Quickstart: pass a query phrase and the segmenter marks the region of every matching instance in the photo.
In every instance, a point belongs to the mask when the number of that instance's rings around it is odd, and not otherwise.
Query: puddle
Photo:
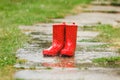
[[[100,57],[104,56],[102,57],[107,56],[111,56],[114,54],[111,52],[112,53],[108,52],[103,52],[101,53],[100,51],[96,53],[95,51],[98,51],[96,50],[93,51],[94,46],[92,49],[91,47],[91,49],[85,46],[77,45],[76,51],[77,50],[75,57],[69,58],[56,57],[50,59],[50,58],[47,58],[43,57],[42,52],[41,48],[42,49],[47,48],[51,46],[52,42],[47,40],[43,40],[39,38],[40,39],[32,39],[28,41],[28,45],[24,45],[29,47],[23,48],[26,49],[19,53],[23,53],[18,55],[21,56],[18,58],[27,59],[29,63],[29,61],[33,61],[30,63],[34,63],[32,64],[26,64],[24,65],[29,66],[33,65],[35,67],[39,67],[34,65],[36,65],[36,64],[44,66],[42,67],[47,67],[54,68],[52,67],[67,68],[83,68],[90,67],[94,67],[97,65],[94,65],[91,61],[91,59]],[[89,45],[94,45],[92,46],[96,45],[96,44],[96,43],[94,43],[89,42]],[[32,34],[38,35],[42,34],[38,32],[39,33],[34,33]],[[102,43],[98,43],[97,42],[97,45],[101,44],[104,44]],[[88,46],[88,43],[86,43],[84,44]],[[53,59],[52,60],[52,61],[50,60]],[[48,62],[50,61],[52,62]],[[24,66],[23,64],[22,66]],[[88,52],[89,51],[91,52]],[[86,54],[83,54],[84,53]],[[41,69],[41,66],[40,67]]]
[[[45,67],[55,67],[68,68],[75,68],[76,67],[75,62],[74,56],[73,58],[68,58],[56,57],[56,62],[55,63],[51,62],[53,63],[49,63],[45,62],[41,64]]]

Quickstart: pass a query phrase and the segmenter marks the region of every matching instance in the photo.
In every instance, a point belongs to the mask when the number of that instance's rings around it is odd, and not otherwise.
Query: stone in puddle
[[[99,36],[99,32],[89,31],[78,31],[77,33],[78,37],[89,37],[87,38],[91,37],[92,38],[97,36],[98,34]]]
[[[81,70],[70,68],[68,69],[60,69],[44,70],[23,70],[16,72],[15,77],[16,80],[18,79],[27,80],[120,80],[120,76],[116,74],[111,73],[113,72],[115,72],[111,70],[111,69],[107,71],[103,69],[101,70],[97,69],[93,70],[95,69],[89,70]]]
[[[91,25],[95,25],[99,23],[104,24],[109,24],[114,26],[118,25],[118,22],[116,22],[120,20],[120,14],[116,14],[104,13],[91,13],[87,12],[85,13],[81,13],[77,15],[72,16],[68,16],[63,19],[53,19],[53,21],[58,22],[69,22],[67,23],[71,22],[69,23],[74,22],[79,26],[84,26],[89,25],[87,26]]]
[[[84,9],[85,11],[98,12],[111,12],[112,13],[113,12],[120,13],[120,7],[110,6],[91,6],[88,8]]]
[[[77,42],[77,45],[80,45],[81,47],[90,46],[97,46],[106,44],[108,43],[96,42]]]
[[[85,62],[87,60],[91,60],[96,58],[109,57],[120,56],[119,54],[112,52],[93,52],[95,51],[91,52],[84,52],[76,51],[75,59],[77,64],[81,63],[81,61]]]
[[[110,5],[111,3],[111,1],[110,0],[104,1],[106,0],[94,0],[94,2],[93,0],[91,4],[96,5]]]

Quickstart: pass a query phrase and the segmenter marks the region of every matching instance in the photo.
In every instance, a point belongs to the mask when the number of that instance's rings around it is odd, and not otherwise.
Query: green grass
[[[15,63],[15,54],[16,48],[19,48],[26,39],[24,35],[20,32],[20,30],[12,26],[11,28],[9,25],[10,28],[5,27],[7,28],[1,28],[0,35],[0,68],[5,67],[3,66],[10,64],[8,65],[13,65],[11,64]]]
[[[14,70],[13,66],[9,66],[9,65],[5,67],[4,66],[1,70],[0,68],[0,80],[13,80],[13,73],[15,72],[15,68]]]
[[[97,41],[109,42],[113,43],[116,42],[120,42],[120,35],[118,35],[120,32],[120,28],[118,27],[119,28],[115,28],[109,25],[98,25],[96,28],[96,30],[100,31],[101,34],[100,35],[96,37]]]
[[[19,25],[30,25],[38,23],[47,22],[51,22],[51,19],[54,18],[62,18],[67,15],[72,13],[72,9],[76,7],[76,6],[80,4],[80,5],[85,4],[90,2],[90,0],[1,0],[0,3],[0,78],[2,78],[2,80],[11,80],[11,75],[14,70],[10,66],[14,64],[15,64],[16,60],[15,55],[16,50],[22,46],[27,39],[27,37],[23,34],[21,32],[18,28]],[[8,71],[9,70],[7,69],[12,69],[13,71]],[[7,70],[7,71],[3,72],[5,71],[3,70]]]
[[[94,63],[98,63],[98,65],[106,67],[120,67],[120,57],[111,57],[107,58],[103,57],[104,58],[98,58],[93,60]]]
[[[16,59],[15,54],[16,50],[21,47],[23,43],[27,40],[27,37],[21,33],[19,29],[11,24],[9,25],[7,26],[9,27],[4,26],[6,27],[1,27],[0,30],[0,80],[12,80],[12,76],[15,70],[12,66],[11,68],[12,65],[16,63]]]
[[[111,3],[111,5],[118,6],[120,6],[120,0],[112,0]]]
[[[120,53],[120,34],[119,36],[120,31],[120,27],[116,27],[116,28],[109,25],[99,25],[94,28],[100,32],[102,33],[100,35],[96,37],[96,40],[99,41],[107,42],[113,45],[109,46],[115,48],[113,49],[118,49],[118,53]],[[111,57],[109,58],[105,58],[95,59],[94,61],[98,62],[99,64],[99,62],[105,65],[114,66],[115,65],[116,66],[120,66],[120,57]],[[116,64],[117,63],[119,64]]]
[[[100,32],[100,35],[99,35],[93,39],[87,40],[82,40],[82,42],[87,42],[85,41],[90,42],[105,42],[109,44],[106,45],[102,45],[97,47],[106,48],[109,48],[110,47],[114,49],[118,49],[118,51],[116,52],[120,53],[120,34],[119,36],[120,31],[120,27],[119,26],[115,27],[114,27],[110,25],[103,25],[99,23],[98,25],[94,26],[85,26],[84,25],[83,30],[87,30],[98,31]],[[117,65],[119,65],[120,67],[120,57],[110,57],[108,58],[102,58],[94,59],[93,62],[95,62],[105,66],[109,65],[110,67],[112,65],[113,66],[117,64],[115,63],[119,63]],[[94,47],[96,48],[97,46]]]
[[[116,42],[118,42],[116,41],[120,42],[120,35],[118,35],[120,31],[120,27],[115,27],[117,28],[110,26],[112,25],[107,25],[99,24],[95,26],[85,26],[84,25],[83,30],[87,30],[98,31],[100,32],[100,35],[99,35],[95,38],[92,40],[93,39],[87,41],[100,42],[113,42],[111,43]],[[85,41],[84,39],[83,41]]]
[[[56,0],[29,0],[30,1],[24,0],[4,0],[4,1],[2,0],[0,3],[0,8],[1,12],[0,13],[1,17],[0,18],[1,18],[3,23],[7,23],[7,24],[11,23],[16,24],[31,24],[41,22],[47,22],[52,21],[49,19],[54,18],[61,18],[65,16],[65,15],[70,13],[70,9],[71,9],[77,5],[78,4],[87,3],[91,1],[89,0],[58,0],[60,1]],[[6,18],[7,16],[7,20],[6,22]]]
[[[100,36],[99,34],[95,39],[97,41],[110,43],[112,45],[109,47],[113,47],[112,48],[117,50],[117,53],[120,53],[120,34],[119,36],[120,30],[120,26],[119,28],[120,25],[115,27],[114,25],[114,27],[110,25],[100,25],[102,24],[99,25],[94,27],[94,30],[96,30],[100,32]],[[104,64],[104,66],[107,65],[114,67],[114,66],[117,67],[115,66],[120,67],[120,57],[109,57],[111,58],[106,58],[96,59],[93,61],[97,61],[99,63],[100,60],[100,63]],[[104,61],[101,61],[102,60]]]

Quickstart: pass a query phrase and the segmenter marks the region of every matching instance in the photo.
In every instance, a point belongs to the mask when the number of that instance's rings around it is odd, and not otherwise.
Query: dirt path
[[[30,35],[31,36],[31,40],[27,41],[29,42],[25,44],[24,47],[18,50],[16,56],[19,60],[20,59],[19,63],[17,63],[16,62],[15,67],[19,69],[24,69],[22,70],[18,70],[15,74],[15,79],[32,80],[120,80],[120,69],[118,68],[106,68],[100,67],[92,63],[92,59],[96,58],[105,57],[118,56],[118,55],[114,50],[107,48],[101,48],[100,45],[104,45],[109,43],[95,42],[83,42],[80,40],[86,40],[91,39],[99,35],[99,32],[88,31],[80,29],[84,26],[88,25],[95,25],[100,22],[100,23],[104,24],[108,24],[115,25],[113,26],[119,25],[120,18],[120,14],[119,12],[120,8],[117,7],[117,9],[114,7],[118,13],[112,13],[104,12],[108,8],[104,8],[104,10],[100,10],[103,8],[101,8],[102,6],[97,7],[97,12],[94,7],[96,6],[93,6],[86,9],[85,10],[90,11],[90,12],[84,12],[80,14],[72,16],[68,16],[63,19],[53,19],[54,22],[65,22],[69,23],[74,22],[79,25],[77,40],[77,48],[75,53],[75,57],[71,58],[63,58],[59,57],[47,58],[43,57],[42,52],[41,52],[44,48],[48,48],[51,44],[52,36],[52,23],[46,24],[39,24],[32,26],[20,26],[20,28],[26,35]],[[95,13],[91,13],[92,10]],[[94,46],[98,46],[99,47],[94,47]],[[109,6],[105,6],[103,7],[107,7]]]

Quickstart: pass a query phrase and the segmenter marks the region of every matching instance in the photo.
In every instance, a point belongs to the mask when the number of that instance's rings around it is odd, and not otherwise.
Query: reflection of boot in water
[[[61,67],[70,68],[74,68],[75,66],[74,58],[61,58],[61,62],[60,60],[61,64],[60,62]]]
[[[57,59],[55,60],[59,62],[54,62],[55,63],[50,62],[52,63],[47,63],[47,62],[42,64],[43,66],[48,67],[56,67],[69,68],[74,68],[75,66],[74,58],[55,58]]]

